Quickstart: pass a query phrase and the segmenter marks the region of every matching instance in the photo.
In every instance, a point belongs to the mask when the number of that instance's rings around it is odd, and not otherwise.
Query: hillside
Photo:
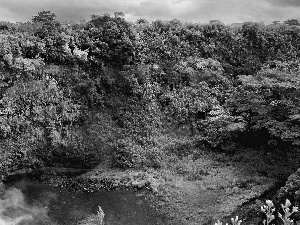
[[[0,151],[1,159],[0,171],[2,180],[15,171],[22,169],[38,170],[48,167],[60,168],[85,169],[90,171],[77,179],[92,179],[101,188],[150,189],[152,194],[147,195],[171,224],[202,224],[212,222],[232,213],[239,206],[259,196],[280,183],[286,181],[287,177],[298,169],[300,162],[299,152],[300,136],[299,72],[300,30],[298,26],[283,24],[279,26],[265,26],[259,23],[245,23],[241,26],[232,27],[219,23],[200,24],[182,22],[178,20],[149,22],[141,18],[134,23],[126,21],[122,13],[93,15],[89,21],[63,24],[57,21],[53,12],[45,11],[33,17],[32,21],[27,23],[3,23],[0,27],[0,136],[1,140]],[[261,210],[258,204],[256,210]]]

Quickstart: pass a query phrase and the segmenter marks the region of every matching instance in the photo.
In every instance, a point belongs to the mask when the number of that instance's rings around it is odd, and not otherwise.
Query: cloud
[[[12,12],[9,8],[5,8],[0,6],[0,20],[3,21],[7,21],[16,22],[21,20],[21,19],[17,13]]]
[[[25,22],[31,20],[32,16],[37,15],[38,11],[49,10],[57,14],[57,19],[61,21],[77,21],[85,19],[90,19],[91,14],[101,15],[105,13],[123,12],[128,20],[135,21],[136,19],[143,18],[150,20],[154,20],[158,19],[165,20],[170,20],[176,18],[184,21],[203,22],[208,22],[209,20],[218,19],[226,23],[253,21],[262,21],[269,23],[275,20],[285,20],[291,18],[297,18],[300,13],[300,1],[298,0],[243,0],[151,0],[84,0],[1,0],[0,11],[0,20],[20,21]]]
[[[300,7],[300,1],[298,0],[268,0],[268,2],[269,2],[273,5],[275,5],[283,7]]]
[[[131,8],[128,8],[128,12],[132,15],[137,16],[135,17],[154,19],[164,19],[169,20],[178,17],[179,14],[182,9],[183,11],[187,3],[188,4],[189,0],[163,0],[165,1],[157,0],[145,0],[147,1],[136,2],[136,4],[133,4]]]
[[[18,15],[18,19],[23,21],[27,21],[31,20],[32,16],[43,10],[49,10],[53,12],[57,15],[58,19],[63,21],[66,20],[77,20],[89,18],[90,14],[101,14],[113,10],[120,1],[116,0],[110,1],[103,1],[91,0],[87,1],[75,0],[63,0],[65,1],[57,0],[48,1],[46,0],[2,0],[0,8],[6,8],[10,10],[14,14]]]

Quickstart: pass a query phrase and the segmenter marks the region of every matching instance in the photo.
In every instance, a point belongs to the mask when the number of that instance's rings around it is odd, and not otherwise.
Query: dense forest
[[[300,144],[300,25],[298,20],[291,20],[266,26],[260,23],[250,22],[235,26],[225,25],[217,20],[206,24],[183,22],[176,19],[169,21],[156,20],[152,22],[142,19],[132,22],[126,21],[123,13],[92,15],[89,21],[62,23],[58,22],[54,13],[43,10],[26,23],[0,22],[0,132],[1,176],[5,177],[11,170],[26,168],[33,169],[47,167],[92,168],[102,163],[111,168],[158,171],[169,169],[190,179],[197,179],[205,173],[197,167],[190,169],[184,166],[202,156],[203,151],[221,154],[234,158],[242,148],[248,152],[260,152],[261,163],[258,174],[284,179],[300,166],[299,148]]]

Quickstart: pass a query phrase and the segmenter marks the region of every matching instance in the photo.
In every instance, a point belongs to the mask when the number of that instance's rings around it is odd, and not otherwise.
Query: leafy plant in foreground
[[[286,205],[281,204],[282,210],[284,211],[284,215],[283,215],[279,213],[278,212],[278,217],[283,221],[284,225],[289,225],[294,223],[293,219],[290,219],[290,217],[294,212],[298,212],[298,207],[292,207],[292,211],[290,210],[291,204],[289,200],[287,198],[285,204]]]
[[[104,216],[105,216],[104,212],[100,206],[98,206],[98,209],[97,214],[92,215],[83,220],[78,222],[79,225],[102,225],[106,224],[104,222]]]
[[[234,225],[241,225],[242,221],[243,220],[238,220],[238,216],[234,217],[236,218],[231,218],[231,224]],[[216,225],[222,225],[222,222],[218,221],[216,221],[218,222],[214,224]],[[225,224],[228,225],[228,223]]]
[[[264,220],[263,223],[268,225],[269,224],[275,219],[275,216],[272,214],[275,212],[275,208],[273,202],[269,200],[266,200],[266,205],[265,205],[261,207],[261,211],[262,211],[266,214],[267,220]]]
[[[291,210],[291,202],[287,199],[286,198],[285,204],[281,204],[281,207],[283,211],[283,214],[282,214],[278,212],[278,218],[280,218],[282,222],[282,223],[279,224],[287,225],[290,225],[295,224],[293,219],[290,218],[292,214],[298,212],[298,207],[293,206]],[[266,215],[266,219],[263,220],[263,224],[265,225],[274,224],[278,224],[275,222],[275,218],[276,218],[274,214],[276,210],[274,205],[272,201],[270,200],[266,200],[266,205],[262,206],[261,207],[261,211]],[[234,225],[241,225],[243,221],[242,220],[238,220],[238,216],[235,217],[237,218],[231,218],[231,224]],[[221,223],[219,220],[214,224],[217,225],[222,225],[222,221]],[[228,223],[225,224],[228,225]]]

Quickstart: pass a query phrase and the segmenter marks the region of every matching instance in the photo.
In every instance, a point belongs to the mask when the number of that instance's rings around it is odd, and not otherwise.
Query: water
[[[0,225],[73,225],[93,214],[97,214],[98,206],[102,208],[105,214],[104,221],[105,225],[160,225],[164,224],[155,209],[148,204],[143,196],[136,193],[138,192],[120,191],[106,191],[90,193],[80,192],[76,192],[71,189],[53,186],[35,181],[27,180],[11,183],[6,185],[6,191],[1,193],[0,206]]]

